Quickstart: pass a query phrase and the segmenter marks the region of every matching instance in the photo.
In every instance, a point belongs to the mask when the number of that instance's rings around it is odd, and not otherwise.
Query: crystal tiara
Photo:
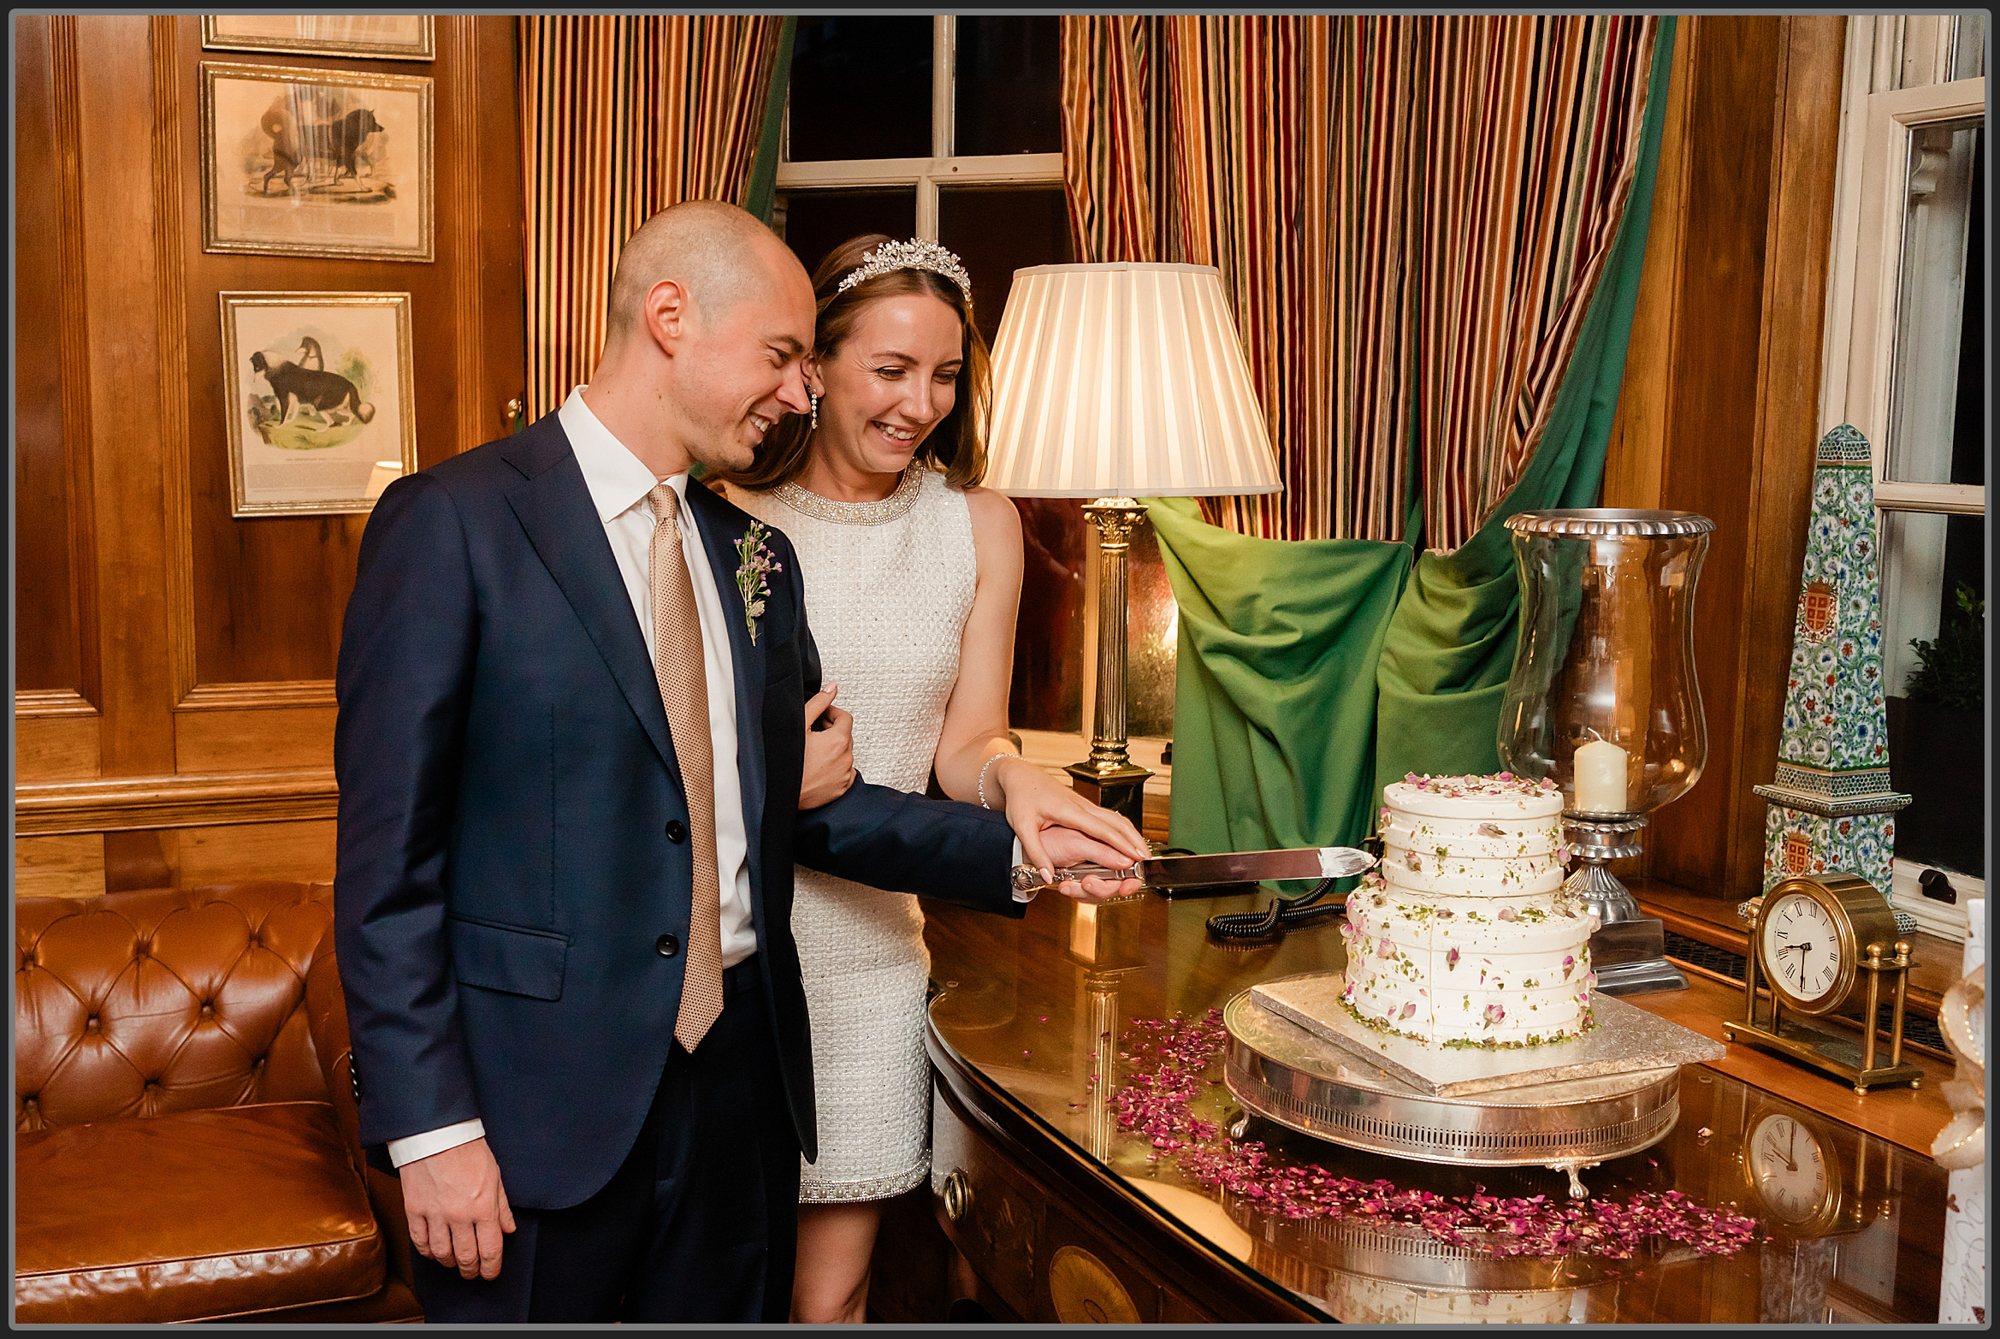
[[[958,257],[935,241],[920,239],[906,241],[888,241],[862,256],[862,264],[841,279],[836,292],[842,292],[869,279],[901,269],[920,269],[938,274],[952,281],[969,301],[971,293],[970,280]]]

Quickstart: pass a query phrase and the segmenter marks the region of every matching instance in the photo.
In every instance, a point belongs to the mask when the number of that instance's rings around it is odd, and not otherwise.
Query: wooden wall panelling
[[[184,165],[180,215],[189,238],[189,279],[183,305],[188,341],[187,569],[192,578],[180,629],[194,668],[178,704],[185,710],[329,703],[341,624],[365,516],[231,518],[229,506],[226,412],[221,396],[219,292],[230,290],[408,291],[412,301],[418,454],[425,466],[499,434],[500,406],[520,385],[524,333],[520,328],[520,197],[512,20],[441,16],[439,58],[427,64],[379,61],[312,62],[302,57],[241,57],[256,63],[416,74],[434,78],[437,261],[431,263],[203,254],[198,250],[199,21],[184,15],[178,21],[179,159]]]
[[[82,371],[89,399],[94,514],[103,522],[96,528],[97,584],[103,683],[101,763],[108,774],[159,773],[173,770],[169,666],[163,653],[167,629],[162,481],[158,443],[173,430],[161,394],[166,375],[158,298],[160,273],[153,173],[154,69],[147,20],[86,13],[76,20],[78,90],[87,339]]]
[[[95,777],[101,773],[101,727],[98,715],[55,717],[23,716],[17,711],[14,750],[16,780]]]
[[[180,770],[186,773],[287,768],[320,768],[330,772],[336,711],[333,707],[259,707],[225,711],[183,711],[176,717],[176,744]]]
[[[1654,814],[1645,841],[1645,869],[1654,876],[1693,889],[1714,889],[1726,865],[1729,792],[1741,779],[1729,750],[1736,733],[1737,693],[1747,552],[1744,518],[1751,480],[1772,124],[1779,32],[1777,18],[1699,16],[1687,24],[1688,68],[1671,343],[1664,351],[1665,392],[1660,423],[1657,506],[1698,512],[1716,520],[1694,610],[1694,640],[1710,747],[1704,775],[1689,793]]]
[[[1782,697],[1810,477],[1839,107],[1842,19],[1701,16],[1682,20],[1655,209],[1627,376],[1606,469],[1605,506],[1687,508],[1716,520],[1695,611],[1695,646],[1709,738],[1708,766],[1690,794],[1655,814],[1646,841],[1645,872],[1682,888],[1733,902],[1761,886],[1763,804],[1750,787],[1768,779],[1780,734]]]
[[[84,325],[75,19],[71,16],[20,16],[15,20],[16,52],[15,330],[16,712],[27,717],[96,715],[99,692],[89,454],[89,402],[76,381],[84,347]]]
[[[260,879],[330,881],[334,872],[334,821],[325,819],[305,822],[228,825],[23,837],[16,839],[16,896],[89,897],[103,892]]]
[[[104,891],[105,879],[104,843],[101,834],[89,833],[16,838],[15,846],[15,896],[89,896]]]
[[[180,887],[231,881],[247,877],[307,881],[331,881],[334,875],[335,822],[330,818],[313,822],[240,825],[209,825],[179,829],[175,834],[173,871]]]
[[[202,52],[197,15],[17,18],[17,239],[22,267],[18,333],[34,330],[19,365],[23,649],[16,718],[18,888],[82,891],[160,877],[329,877],[332,867],[331,678],[363,517],[230,518],[218,295],[222,290],[386,290],[412,293],[419,462],[428,465],[501,433],[504,403],[521,392],[525,349],[515,20],[504,16],[439,18],[439,57],[429,64]],[[199,71],[204,58],[426,76],[435,80],[436,263],[208,255],[200,250]]]
[[[163,705],[169,708],[186,694],[195,681],[194,647],[186,632],[184,611],[190,602],[193,576],[187,557],[188,478],[187,463],[191,437],[186,306],[188,247],[202,237],[198,215],[189,228],[184,211],[189,196],[200,202],[200,175],[190,176],[189,167],[198,164],[198,156],[186,153],[182,131],[199,99],[189,96],[176,68],[182,57],[174,15],[155,15],[150,20],[154,107],[151,172],[155,201],[155,226],[163,258],[157,305],[164,357],[159,368],[162,400],[169,408],[158,444],[164,510],[162,520],[165,557],[160,574],[167,612],[168,698]]]
[[[1689,109],[1688,88],[1701,17],[1683,16],[1677,20],[1665,120],[1657,164],[1645,259],[1629,338],[1626,367],[1606,458],[1602,500],[1605,507],[1648,509],[1660,508],[1666,425],[1684,243],[1688,185]]]
[[[169,162],[177,166],[181,185],[177,214],[189,264],[176,322],[187,331],[186,361],[181,377],[188,401],[187,433],[166,470],[186,481],[185,506],[170,523],[186,546],[175,565],[189,577],[174,620],[183,674],[175,704],[184,709],[233,710],[312,691],[328,703],[341,622],[366,515],[231,517],[227,418],[233,407],[223,401],[220,291],[408,291],[411,295],[418,460],[425,465],[449,454],[450,426],[439,414],[454,398],[449,340],[436,338],[437,322],[450,303],[433,263],[202,253],[199,68],[204,59],[333,71],[366,71],[449,80],[450,62],[420,63],[202,51],[198,15],[170,19],[170,63],[178,107]],[[435,191],[440,216],[452,209],[453,190]],[[450,230],[441,230],[439,251],[449,248]]]
[[[237,825],[304,821],[334,817],[338,797],[331,773],[317,769],[297,770],[119,778],[19,785],[16,792],[16,833],[23,837],[193,827],[205,824]]]
[[[1750,789],[1774,778],[1811,500],[1812,472],[1817,443],[1827,287],[1834,219],[1846,19],[1838,15],[1793,15],[1782,18],[1766,244],[1752,477],[1746,518],[1748,563],[1738,667],[1739,700],[1734,739],[1714,741],[1729,749],[1739,768],[1731,790],[1722,891],[1732,901],[1761,892],[1767,804]]]
[[[474,147],[466,152],[468,188],[481,203],[477,233],[477,264],[462,276],[458,326],[461,346],[477,357],[467,373],[477,391],[460,403],[463,443],[468,446],[495,439],[510,430],[504,410],[508,401],[525,395],[526,344],[524,198],[518,78],[518,21],[510,15],[459,19],[457,42],[468,54],[460,59],[472,77],[465,83],[456,124]]]

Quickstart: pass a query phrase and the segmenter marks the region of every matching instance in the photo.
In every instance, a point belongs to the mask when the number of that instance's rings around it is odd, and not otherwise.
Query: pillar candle
[[[1579,812],[1620,813],[1627,811],[1627,752],[1609,741],[1594,740],[1577,747],[1573,762],[1574,784],[1574,809]]]

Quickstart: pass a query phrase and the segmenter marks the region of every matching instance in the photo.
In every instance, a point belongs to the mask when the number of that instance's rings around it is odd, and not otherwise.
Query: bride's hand
[[[1150,857],[1151,851],[1143,836],[1123,815],[1092,803],[1029,762],[1009,754],[993,763],[988,785],[998,784],[1002,794],[1005,813],[1021,844],[1025,862],[1041,870],[1075,862],[1075,858],[1053,859],[1044,835],[1049,828],[1064,828],[1111,849],[1085,857],[1113,868]],[[1125,857],[1122,861],[1104,857],[1114,852]]]
[[[808,723],[804,752],[804,764],[799,805],[800,810],[813,809],[836,800],[849,789],[855,776],[852,751],[852,714],[831,705],[838,692],[838,683],[829,682],[804,705],[805,717]]]

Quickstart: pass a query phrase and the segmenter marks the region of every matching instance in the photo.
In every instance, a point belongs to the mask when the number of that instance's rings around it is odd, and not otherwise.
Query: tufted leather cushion
[[[258,1102],[328,1099],[304,1009],[306,972],[331,920],[330,890],[324,885],[270,882],[118,893],[87,899],[29,898],[17,901],[16,1083],[18,1132],[118,1117],[149,1116]]]
[[[349,1082],[346,1021],[332,949],[330,885],[265,882],[116,893],[90,899],[27,898],[16,901],[17,1315],[21,1320],[95,1322],[219,1319],[285,1310],[287,1319],[341,1322],[421,1317],[411,1292],[399,1185],[378,1173],[365,1186]],[[384,1257],[396,1268],[385,1289]]]
[[[288,1102],[175,1113],[152,1119],[115,1120],[16,1134],[16,1320],[25,1323],[116,1323],[207,1320],[374,1294],[385,1281],[385,1247],[363,1186],[353,1171],[331,1106],[323,1102]]]

